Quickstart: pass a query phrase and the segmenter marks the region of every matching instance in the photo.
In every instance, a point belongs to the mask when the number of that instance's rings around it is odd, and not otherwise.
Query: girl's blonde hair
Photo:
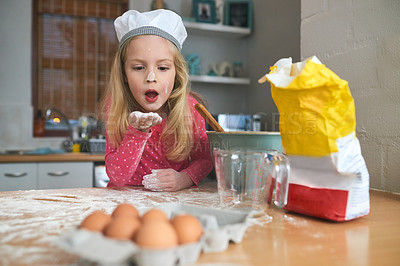
[[[175,45],[169,43],[174,52],[174,61],[176,72],[173,89],[168,99],[164,105],[164,109],[167,113],[168,119],[160,138],[166,151],[166,158],[173,161],[181,161],[189,157],[193,144],[193,129],[197,129],[192,116],[188,102],[188,95],[193,94],[197,99],[199,95],[190,92],[188,71],[185,59]],[[122,141],[129,124],[128,117],[131,112],[136,111],[145,111],[137,102],[133,96],[127,82],[126,81],[124,67],[126,59],[127,48],[131,40],[125,42],[116,53],[112,66],[108,89],[103,100],[103,114],[106,114],[106,128],[110,143],[115,148],[119,146]]]

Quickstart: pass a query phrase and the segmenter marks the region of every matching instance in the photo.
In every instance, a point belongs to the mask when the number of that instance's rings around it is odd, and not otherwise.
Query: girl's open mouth
[[[149,90],[145,93],[145,97],[147,101],[153,103],[151,102],[155,102],[158,98],[158,94],[159,95],[157,91],[153,90]]]

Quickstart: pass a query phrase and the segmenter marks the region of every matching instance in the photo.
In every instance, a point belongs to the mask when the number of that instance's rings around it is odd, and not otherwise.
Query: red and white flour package
[[[291,168],[288,195],[288,201],[285,209],[291,211],[312,216],[335,221],[345,221],[354,219],[368,214],[370,210],[369,193],[369,176],[367,168],[361,153],[359,142],[354,136],[349,136],[340,141],[346,143],[335,156],[340,157],[335,164],[332,160],[335,155],[327,157],[319,157],[289,156]]]
[[[339,77],[325,66],[315,56],[298,63],[292,64],[292,58],[281,59],[272,67],[270,72],[260,79],[259,82],[269,81],[271,85],[271,94],[280,114],[279,125],[284,153],[288,154],[291,169],[289,178],[288,195],[286,210],[334,221],[345,221],[354,219],[368,214],[370,210],[369,195],[369,177],[368,170],[361,152],[360,144],[355,133],[356,127],[355,104],[347,82]]]

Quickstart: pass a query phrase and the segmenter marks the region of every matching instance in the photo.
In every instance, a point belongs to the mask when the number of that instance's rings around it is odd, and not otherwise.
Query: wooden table
[[[400,265],[400,196],[371,190],[371,213],[367,216],[349,222],[335,223],[283,211],[272,207],[266,215],[255,219],[253,225],[248,228],[241,244],[231,244],[225,252],[201,254],[195,265],[325,265]],[[0,192],[0,265],[71,265],[80,259],[51,245],[58,237],[77,226],[86,215],[99,208],[109,212],[119,203],[127,201],[138,207],[151,207],[167,202],[178,202],[219,208],[215,181],[208,180],[196,188],[170,193],[146,191],[142,188],[94,188]]]

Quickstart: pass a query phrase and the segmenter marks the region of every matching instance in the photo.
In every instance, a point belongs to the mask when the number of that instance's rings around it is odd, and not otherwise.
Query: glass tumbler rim
[[[239,153],[244,155],[253,154],[261,154],[278,155],[282,155],[284,154],[274,149],[253,148],[239,147],[237,148],[227,149],[214,148],[213,151],[214,156],[221,155],[228,155],[236,153]]]

